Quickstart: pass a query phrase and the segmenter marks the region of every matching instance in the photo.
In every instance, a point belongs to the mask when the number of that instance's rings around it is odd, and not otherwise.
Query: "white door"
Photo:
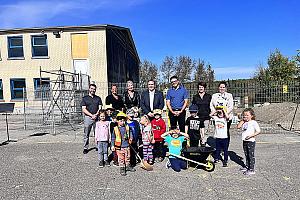
[[[88,60],[84,60],[82,59],[80,60],[73,60],[74,72],[77,73],[85,74],[89,75],[89,65]]]

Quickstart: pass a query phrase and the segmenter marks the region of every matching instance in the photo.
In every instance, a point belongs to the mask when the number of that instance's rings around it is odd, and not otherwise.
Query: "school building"
[[[20,106],[24,99],[24,89],[27,90],[28,96],[31,91],[37,90],[42,86],[50,85],[51,79],[57,78],[50,73],[41,81],[40,69],[49,71],[62,69],[61,70],[69,72],[86,74],[90,76],[90,81],[101,84],[102,89],[96,93],[103,98],[108,94],[108,83],[115,83],[126,82],[129,78],[135,82],[139,82],[139,57],[131,34],[129,28],[111,25],[93,25],[89,26],[72,26],[33,28],[12,29],[0,30],[0,102],[14,102]]]

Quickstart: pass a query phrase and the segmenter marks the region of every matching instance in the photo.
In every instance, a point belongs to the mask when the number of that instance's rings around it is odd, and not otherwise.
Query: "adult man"
[[[117,94],[117,85],[113,84],[111,88],[111,94],[107,96],[105,101],[106,105],[110,105],[111,104],[113,109],[117,110],[122,111],[122,110],[125,106],[124,107],[124,103],[122,98],[123,97]]]
[[[177,76],[172,76],[170,79],[172,86],[167,92],[166,101],[167,99],[166,104],[169,110],[169,116],[171,127],[176,127],[178,122],[180,131],[185,133],[185,120],[186,112],[185,110],[188,104],[188,91],[180,83]]]
[[[84,119],[84,148],[83,153],[86,154],[88,153],[89,137],[92,128],[93,126],[93,131],[95,131],[95,123],[100,110],[102,107],[102,101],[100,97],[96,95],[95,96],[96,89],[96,85],[94,84],[90,84],[89,87],[89,94],[83,97],[81,104],[82,108],[82,110],[85,116]]]
[[[163,94],[162,92],[155,89],[156,88],[156,84],[154,80],[152,80],[152,79],[148,81],[148,90],[144,91],[143,92],[141,96],[141,100],[140,104],[143,114],[147,115],[151,118],[155,117],[152,111],[155,109],[159,109],[162,110],[164,106],[164,101]]]

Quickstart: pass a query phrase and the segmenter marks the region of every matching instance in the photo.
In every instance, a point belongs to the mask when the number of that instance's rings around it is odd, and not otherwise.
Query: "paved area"
[[[244,176],[239,170],[239,158],[243,157],[242,145],[240,136],[233,131],[230,148],[231,160],[227,169],[217,164],[215,171],[210,173],[202,170],[189,169],[179,173],[164,168],[165,162],[155,164],[154,172],[147,172],[138,167],[136,172],[130,173],[125,177],[119,176],[119,169],[113,166],[101,169],[98,166],[96,151],[92,150],[86,155],[82,155],[82,130],[75,132],[68,132],[54,136],[49,134],[34,134],[29,131],[19,131],[11,132],[10,138],[18,142],[2,143],[0,147],[0,155],[1,159],[0,166],[0,199],[101,199],[273,199],[300,199],[300,159],[299,155],[300,145],[300,135],[294,134],[263,134],[258,136],[256,149],[257,169],[255,176]],[[6,132],[0,131],[0,143],[6,140]]]

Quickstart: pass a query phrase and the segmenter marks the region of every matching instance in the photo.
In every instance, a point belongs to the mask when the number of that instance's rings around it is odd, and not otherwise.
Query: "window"
[[[24,57],[23,50],[23,40],[22,36],[15,36],[13,37],[8,37],[8,57],[11,58],[22,58]]]
[[[35,99],[50,99],[50,78],[34,78],[34,89]]]
[[[24,97],[25,91],[26,93],[26,88],[25,79],[12,79],[10,80],[11,88],[11,99],[23,99]],[[23,93],[23,89],[24,87],[24,91]]]
[[[47,35],[36,35],[31,37],[32,45],[32,57],[47,57],[48,55],[47,37]]]
[[[0,79],[0,100],[3,100],[3,88],[2,79]]]

